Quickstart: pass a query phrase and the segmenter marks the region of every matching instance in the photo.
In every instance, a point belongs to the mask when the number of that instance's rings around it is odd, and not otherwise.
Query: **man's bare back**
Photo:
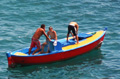
[[[70,22],[69,25],[73,25],[74,26],[75,25],[77,32],[79,27],[78,24],[75,22]]]
[[[42,36],[40,35],[43,35],[43,31],[45,31],[41,28],[38,28],[34,34],[33,37],[34,39],[38,39]]]

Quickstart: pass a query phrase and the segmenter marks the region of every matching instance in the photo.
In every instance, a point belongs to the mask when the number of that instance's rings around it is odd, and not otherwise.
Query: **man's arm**
[[[50,42],[51,40],[47,35],[44,30],[43,33]]]
[[[69,33],[68,35],[67,33],[67,43],[68,41]]]
[[[55,40],[57,40],[57,34],[55,30],[54,32],[55,36]]]
[[[48,30],[47,35],[49,38],[49,32]],[[46,42],[48,40],[46,37]]]
[[[49,38],[49,32],[48,30],[47,35]]]
[[[77,32],[79,28],[79,27],[77,23],[75,25],[76,27]]]

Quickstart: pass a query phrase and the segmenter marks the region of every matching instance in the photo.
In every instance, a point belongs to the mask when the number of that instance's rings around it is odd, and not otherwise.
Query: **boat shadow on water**
[[[68,66],[75,66],[75,65],[79,66],[84,65],[86,67],[92,65],[101,64],[102,62],[103,55],[101,53],[102,51],[100,49],[98,50],[95,49],[82,55],[77,56],[73,58],[66,60],[55,62],[47,64],[33,65],[31,65],[27,66],[29,65],[25,66],[18,66],[14,68],[8,68],[8,72],[11,73],[8,77],[10,77],[14,75],[15,76],[14,74],[17,73],[21,73],[25,75],[25,74],[34,72],[35,71],[41,71],[43,69],[49,69],[60,68]]]

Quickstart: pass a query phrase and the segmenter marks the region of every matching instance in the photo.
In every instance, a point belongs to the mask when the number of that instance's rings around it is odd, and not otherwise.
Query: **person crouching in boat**
[[[40,50],[40,46],[41,48],[39,38],[44,34],[49,41],[52,41],[50,39],[45,32],[45,25],[43,23],[40,28],[38,28],[32,37],[31,44],[29,50],[29,54],[28,52],[29,56],[33,47],[37,46],[37,49],[31,54],[33,55]]]
[[[78,37],[77,33],[78,35],[78,29],[79,27],[77,23],[75,22],[70,22],[68,26],[67,41],[68,41],[69,34],[71,33],[73,37],[75,36],[75,37],[77,41],[77,45],[79,42]],[[71,32],[71,31],[72,31],[73,32]]]
[[[50,36],[50,40],[51,39],[55,40],[53,44],[55,47],[57,44],[57,34],[55,30],[53,30],[53,29],[50,25],[49,30],[47,33],[48,37]],[[37,54],[44,53],[44,47],[46,46],[44,45],[48,45],[49,42],[48,41],[47,39],[46,42],[45,41],[42,45],[42,49],[41,52],[40,52]],[[48,48],[47,52],[45,52],[46,54],[47,53],[51,52],[49,50],[49,46],[48,47]]]

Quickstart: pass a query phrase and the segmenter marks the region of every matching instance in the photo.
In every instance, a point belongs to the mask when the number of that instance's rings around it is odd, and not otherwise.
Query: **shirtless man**
[[[51,38],[49,39],[54,39],[56,41],[53,43],[57,43],[57,37],[56,30],[55,32],[51,26],[49,28],[49,32],[48,30],[47,34],[49,38],[49,34]],[[44,48],[46,44],[47,46],[48,42],[44,42],[42,45],[42,51],[39,53],[43,53],[44,52]],[[49,51],[49,46],[47,52],[48,54]]]
[[[29,56],[33,47],[37,46],[37,49],[33,52],[32,56],[33,55],[38,51],[39,51],[41,47],[40,48],[40,43],[39,38],[44,34],[49,41],[50,41],[50,38],[46,35],[45,30],[45,26],[46,25],[42,24],[40,29],[39,27],[34,34],[32,38],[31,45],[29,49]]]
[[[76,22],[70,22],[68,26],[67,41],[68,41],[69,33],[71,33],[74,38],[74,35],[77,41],[77,45],[79,43],[78,36],[78,34],[77,36],[79,26],[78,25]],[[71,31],[72,29],[72,33]]]

